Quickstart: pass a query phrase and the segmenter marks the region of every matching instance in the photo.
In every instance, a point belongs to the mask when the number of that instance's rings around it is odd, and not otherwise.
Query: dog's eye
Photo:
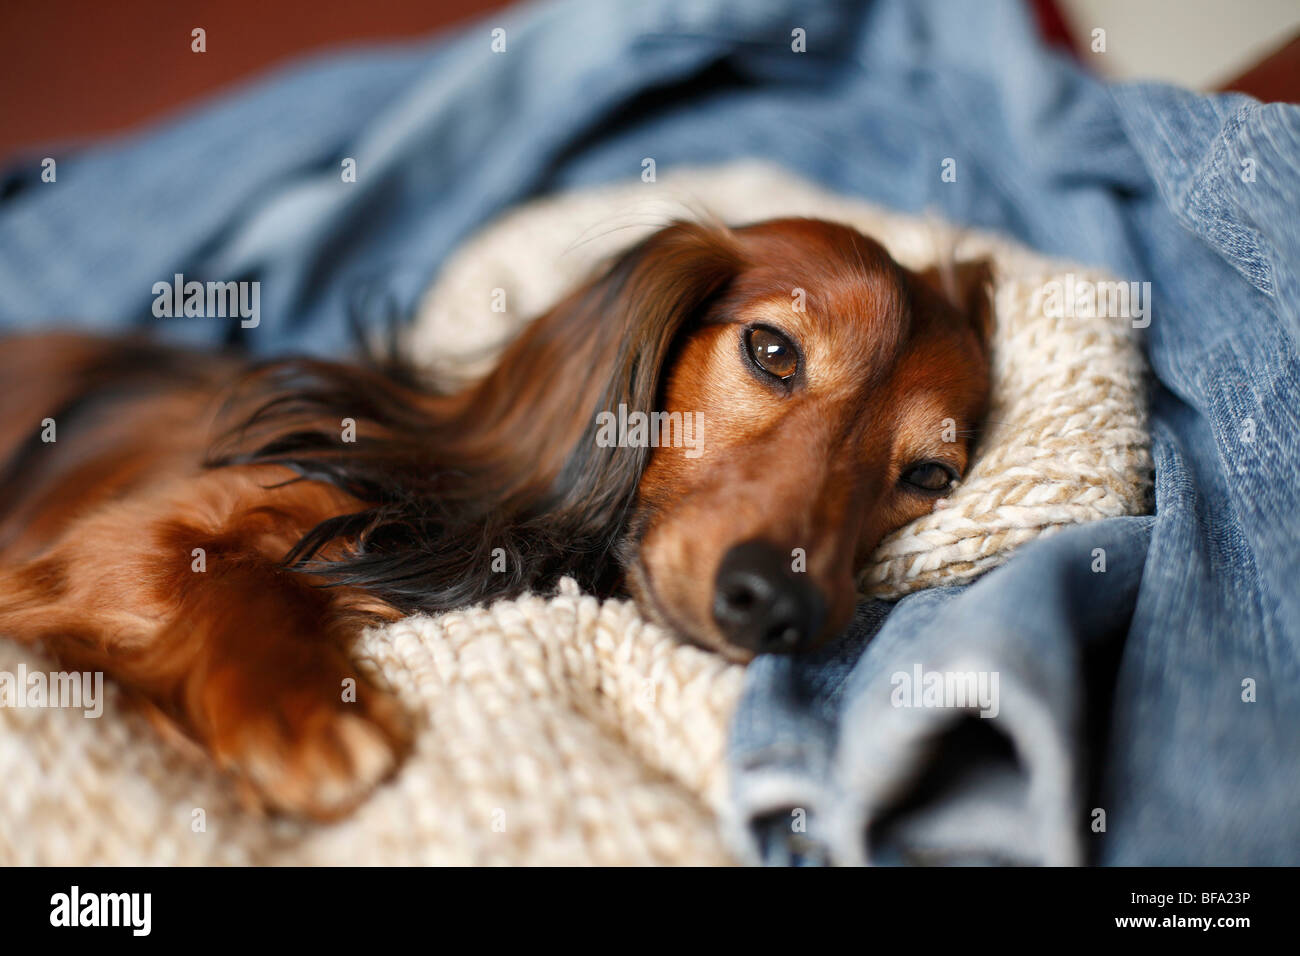
[[[948,466],[935,462],[923,462],[907,468],[901,476],[901,482],[913,488],[932,494],[947,492],[958,478],[957,474]]]
[[[764,328],[753,328],[748,331],[746,338],[746,346],[755,363],[765,371],[779,379],[788,379],[796,372],[798,364],[798,357],[794,347],[784,336],[772,330]]]

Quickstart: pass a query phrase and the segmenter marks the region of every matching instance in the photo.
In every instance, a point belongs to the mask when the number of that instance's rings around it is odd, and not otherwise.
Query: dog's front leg
[[[237,472],[217,471],[108,506],[75,520],[52,548],[27,562],[0,567],[0,635],[43,646],[66,668],[104,671],[151,713],[203,747],[242,782],[244,792],[259,806],[326,819],[347,812],[396,767],[407,738],[406,719],[395,701],[356,672],[347,652],[348,644],[376,608],[354,591],[330,588],[281,566],[280,558],[300,533],[330,511],[329,492],[298,484],[275,492]]]

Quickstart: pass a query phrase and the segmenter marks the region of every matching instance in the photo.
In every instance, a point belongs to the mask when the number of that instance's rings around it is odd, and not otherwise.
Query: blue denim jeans
[[[730,830],[743,857],[774,862],[1014,861],[1132,863],[1300,863],[1300,378],[1296,352],[1300,321],[1300,109],[1233,96],[1206,96],[1154,84],[1110,86],[1039,43],[1026,7],[1015,1],[886,0],[853,4],[780,0],[671,0],[650,5],[567,0],[505,11],[447,38],[323,56],[281,71],[166,124],[106,145],[41,149],[9,165],[0,184],[0,329],[37,328],[57,316],[100,329],[146,328],[182,342],[239,343],[257,353],[344,351],[351,319],[367,326],[407,314],[444,259],[467,234],[510,203],[554,189],[634,177],[654,157],[662,180],[673,165],[762,156],[846,193],[1007,233],[1034,247],[1153,283],[1153,318],[1143,342],[1152,368],[1155,516],[1084,526],[1032,547],[973,586],[863,606],[853,629],[818,658],[755,662],[732,730]],[[259,279],[261,323],[153,317],[152,285],[177,273],[194,280]],[[1000,675],[998,716],[894,705],[898,673],[917,673],[968,669]],[[41,181],[41,158],[57,160],[57,180]],[[493,53],[490,30],[505,28],[506,52]],[[1092,572],[1091,553],[1104,547],[1108,570]],[[356,183],[339,176],[346,158],[356,160]],[[806,53],[792,50],[793,31],[804,30]],[[955,159],[956,182],[939,175]]]

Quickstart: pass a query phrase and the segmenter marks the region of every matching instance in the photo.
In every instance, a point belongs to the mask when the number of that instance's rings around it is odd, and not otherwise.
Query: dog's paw
[[[409,738],[408,722],[395,700],[354,675],[342,674],[336,678],[268,689],[266,699],[252,702],[247,692],[210,697],[211,749],[217,762],[240,778],[242,794],[253,807],[330,821],[350,812],[380,783],[396,770]],[[355,682],[351,696],[345,683],[349,675]]]

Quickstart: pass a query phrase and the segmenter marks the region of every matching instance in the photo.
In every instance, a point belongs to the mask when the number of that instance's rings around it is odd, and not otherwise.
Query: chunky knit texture
[[[741,688],[741,668],[673,640],[622,600],[599,602],[566,582],[554,598],[528,597],[430,618],[416,617],[364,634],[356,650],[362,667],[395,690],[419,725],[414,751],[394,778],[348,819],[332,826],[254,817],[239,809],[232,784],[201,759],[172,749],[124,707],[111,684],[103,717],[88,720],[77,710],[0,710],[0,864],[479,863],[719,863],[728,860],[713,819],[725,795],[723,752],[727,722]],[[410,349],[448,374],[477,375],[522,321],[548,306],[606,256],[673,218],[707,212],[728,223],[801,214],[844,221],[881,240],[904,265],[926,267],[945,249],[961,259],[992,255],[996,269],[995,395],[991,426],[965,483],[940,508],[885,540],[862,580],[866,591],[887,595],[970,578],[1004,560],[1017,545],[1063,525],[1144,510],[1150,462],[1141,392],[1142,364],[1125,319],[1049,319],[1039,295],[1046,282],[1072,271],[1080,280],[1105,277],[1045,259],[997,237],[963,232],[829,194],[767,166],[744,165],[666,173],[657,184],[636,182],[542,200],[508,215],[466,245],[445,268],[411,332]],[[0,672],[54,667],[34,652],[0,641]],[[505,289],[507,312],[492,312],[494,289]]]
[[[723,732],[740,688],[741,670],[643,623],[628,601],[596,601],[568,581],[553,599],[532,597],[430,618],[418,616],[364,635],[357,650],[361,667],[390,684],[419,723],[415,748],[400,772],[349,818],[333,826],[255,817],[240,809],[232,784],[204,762],[164,744],[142,718],[123,710],[111,684],[103,717],[89,720],[79,710],[0,709],[0,864],[717,864],[729,861],[714,825],[714,809],[723,794]],[[0,670],[50,670],[52,664],[10,643],[0,644]]]

